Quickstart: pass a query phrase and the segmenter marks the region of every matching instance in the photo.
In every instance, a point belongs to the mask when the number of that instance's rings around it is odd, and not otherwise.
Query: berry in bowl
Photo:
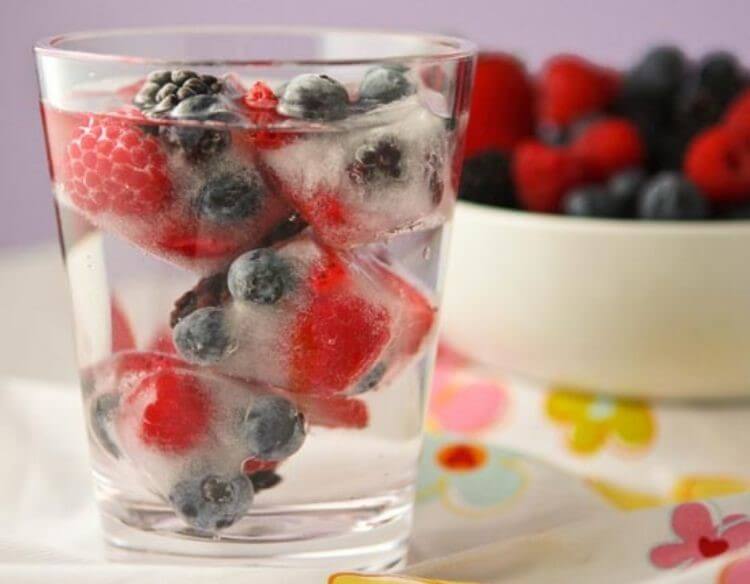
[[[627,70],[617,71],[570,54],[552,57],[533,75],[514,57],[497,53],[480,56],[467,139],[467,148],[454,229],[443,320],[445,337],[459,350],[504,370],[549,384],[618,395],[675,398],[733,397],[750,394],[750,279],[743,251],[750,242],[750,170],[750,77],[737,59],[727,52],[712,52],[692,61],[674,46],[653,48]]]

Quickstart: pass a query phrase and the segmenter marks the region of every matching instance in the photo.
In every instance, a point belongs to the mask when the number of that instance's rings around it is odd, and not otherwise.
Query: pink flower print
[[[674,509],[671,520],[672,530],[681,541],[662,544],[652,549],[650,553],[651,563],[661,569],[666,569],[690,566],[720,555],[731,550],[736,550],[750,544],[750,518],[740,514],[732,514],[715,524],[708,506],[702,503],[695,502],[680,505]]]
[[[747,584],[750,580],[750,557],[744,557],[731,563],[724,568],[719,577],[718,584]]]

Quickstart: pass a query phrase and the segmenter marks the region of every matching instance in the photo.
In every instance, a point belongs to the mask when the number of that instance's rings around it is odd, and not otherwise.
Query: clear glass
[[[398,566],[404,558],[411,522],[414,482],[431,369],[448,230],[460,171],[474,53],[471,44],[452,38],[369,32],[226,28],[129,30],[75,34],[41,41],[36,48],[42,109],[61,243],[72,295],[77,350],[97,494],[107,542],[125,550],[229,562],[376,569]]]

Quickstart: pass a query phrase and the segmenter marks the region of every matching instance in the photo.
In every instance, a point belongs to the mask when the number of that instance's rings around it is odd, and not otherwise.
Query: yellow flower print
[[[598,479],[587,479],[588,485],[598,493],[609,503],[616,508],[625,511],[635,510],[661,506],[666,504],[670,501],[665,497],[660,496],[619,486],[611,482]]]
[[[718,475],[692,475],[685,476],[676,482],[673,488],[673,500],[680,502],[684,502],[702,499],[707,499],[738,494],[750,491],[750,481],[743,479],[734,477]]]
[[[546,404],[546,411],[549,418],[558,423],[568,426],[567,445],[573,452],[582,455],[589,455],[599,451],[612,437],[628,448],[647,447],[651,442],[655,433],[655,421],[646,403],[638,400],[607,398],[561,389],[549,393]]]

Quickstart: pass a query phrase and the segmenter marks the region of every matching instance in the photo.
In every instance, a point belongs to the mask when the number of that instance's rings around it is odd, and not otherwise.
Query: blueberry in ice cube
[[[362,378],[357,384],[352,394],[361,394],[375,389],[381,382],[387,371],[387,366],[384,362],[379,362],[367,373]]]
[[[347,171],[350,178],[355,184],[365,184],[399,179],[402,175],[402,147],[394,136],[386,135],[380,137],[376,140],[363,144],[356,149],[352,161],[347,167]]]
[[[262,179],[256,171],[246,171],[241,173],[225,172],[209,178],[200,190],[197,199],[197,207],[199,215],[217,223],[228,224],[241,221],[258,212],[265,194],[265,186]]]
[[[100,446],[108,453],[115,458],[120,458],[120,450],[116,442],[113,429],[113,425],[117,410],[119,406],[120,398],[118,394],[112,393],[108,393],[97,396],[92,402],[90,408],[90,426],[95,439]]]
[[[366,72],[360,84],[359,95],[360,102],[373,105],[389,103],[415,93],[415,86],[408,78],[406,68],[399,66],[391,65],[374,67]]]
[[[224,311],[220,308],[212,307],[205,307],[196,310],[179,321],[173,329],[173,341],[180,355],[189,362],[204,365],[209,365],[217,363],[224,359],[236,347],[236,343],[231,334]]]
[[[234,260],[230,267],[227,278],[229,291],[234,299],[241,301],[247,301],[259,304],[274,304],[279,301],[286,292],[293,288],[294,283],[291,266],[272,249],[268,248],[262,248],[247,252]]]
[[[169,500],[178,515],[191,526],[201,530],[214,531],[231,526],[248,510],[253,500],[254,490],[250,479],[242,474],[232,477],[226,477],[213,474],[209,474],[196,478],[189,478],[176,484],[169,494]]]
[[[639,216],[644,219],[659,220],[698,220],[708,218],[710,210],[708,202],[701,194],[696,186],[678,172],[662,172],[647,183],[643,189],[639,202]]]
[[[286,84],[278,104],[277,109],[281,114],[289,117],[320,121],[331,121],[343,119],[348,115],[349,105],[349,98],[346,88],[339,82],[324,74],[303,74],[294,78]]]
[[[287,458],[296,452],[303,444],[305,437],[304,417],[290,401],[278,396],[265,395],[257,397],[250,407],[245,411],[240,424],[240,433],[248,450],[248,457],[263,460],[277,461]]]

